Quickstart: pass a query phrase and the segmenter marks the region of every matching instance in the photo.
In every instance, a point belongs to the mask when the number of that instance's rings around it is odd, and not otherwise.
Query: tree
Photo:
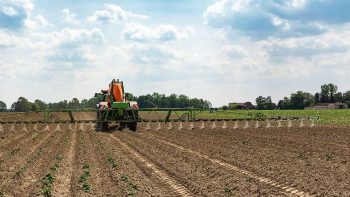
[[[265,106],[265,98],[261,96],[260,96],[256,98],[257,109],[259,110],[263,110]]]
[[[31,111],[32,107],[32,105],[27,99],[23,97],[19,97],[16,103],[14,105],[13,103],[15,111],[20,112],[26,112]]]
[[[272,103],[272,100],[270,96],[266,97],[267,98],[260,96],[257,99],[256,97],[257,109],[260,110],[271,110],[276,108],[278,106],[274,103]]]
[[[338,92],[335,94],[334,95],[335,102],[343,102],[344,101],[343,98],[343,94],[340,92]]]
[[[306,92],[298,91],[295,93],[291,94],[290,101],[290,108],[293,109],[305,109],[303,108],[308,107],[314,105],[315,101],[314,100],[314,96],[311,94]]]
[[[7,109],[7,108],[6,104],[2,101],[0,101],[0,112],[6,111]]]
[[[314,97],[311,93],[305,92],[303,92],[304,98],[304,107],[309,107],[315,105],[315,102]]]
[[[80,104],[80,107],[83,108],[88,108],[88,100],[87,99],[83,99]]]
[[[330,92],[330,102],[332,103],[336,102],[335,99],[335,93],[336,93],[338,89],[336,85],[329,83],[331,84],[328,84]]]
[[[320,93],[315,93],[314,98],[315,105],[316,104],[320,102]]]
[[[39,110],[43,110],[48,108],[48,105],[44,102],[38,99],[37,98],[34,102],[34,103],[37,107]]]
[[[346,101],[350,101],[350,90],[346,92],[343,94],[343,100]]]
[[[73,98],[72,101],[71,100],[68,104],[68,108],[73,109],[79,109],[80,107],[80,103],[78,99],[77,98]]]
[[[330,103],[328,102],[334,103],[335,101],[335,93],[336,93],[338,89],[337,86],[331,83],[327,84],[325,84],[321,86],[321,102],[324,103]]]
[[[291,109],[304,109],[304,101],[305,99],[303,94],[302,91],[299,91],[296,93],[291,94],[290,101],[291,105]]]
[[[321,99],[320,99],[322,103],[328,103],[330,100],[330,95],[329,97],[330,93],[330,90],[328,85],[326,84],[325,84],[321,86]]]
[[[38,104],[36,103],[31,103],[31,111],[38,111],[40,108]]]
[[[284,97],[284,99],[279,101],[278,103],[278,107],[283,110],[286,109],[290,109],[290,99],[288,97]]]

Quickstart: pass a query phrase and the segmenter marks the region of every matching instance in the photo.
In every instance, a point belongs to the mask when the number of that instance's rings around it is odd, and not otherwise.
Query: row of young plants
[[[117,170],[118,168],[118,164],[114,159],[111,153],[106,148],[106,147],[102,141],[96,133],[93,133],[95,141],[99,147],[101,151],[105,156],[106,157],[108,162],[113,170]],[[121,174],[120,179],[122,181],[126,183],[127,183],[128,187],[127,194],[128,196],[132,196],[136,195],[139,190],[137,186],[128,175],[124,174]]]
[[[25,161],[23,165],[19,168],[17,170],[14,174],[10,179],[11,181],[17,180],[21,178],[23,173],[24,172],[42,156],[46,154],[47,152],[45,151],[50,149],[48,148],[53,145],[53,141],[58,138],[52,135],[54,133],[50,133],[45,139],[45,141],[40,144],[39,147],[36,148],[36,151],[29,155],[29,156]],[[16,149],[12,151],[10,155],[16,155],[19,150],[20,149]],[[38,137],[36,136],[32,138],[34,139]],[[56,157],[57,160],[60,157]],[[58,148],[55,152],[57,152]]]
[[[78,179],[78,183],[80,186],[81,190],[85,193],[89,193],[92,191],[92,187],[90,183],[90,179],[92,175],[90,168],[90,166],[88,162],[83,160],[81,170],[82,168],[82,171]],[[81,134],[82,130],[78,130],[78,152],[79,155],[87,155],[86,149],[84,147],[84,143],[86,143],[86,142],[84,138]]]
[[[19,151],[21,151],[22,150],[17,147],[19,147],[23,144],[27,143],[29,141],[35,141],[38,137],[37,133],[36,135],[35,133],[34,136],[27,136],[26,134],[11,142],[10,143],[12,144],[6,144],[0,147],[0,150],[8,150],[12,147],[10,146],[13,145],[15,146],[14,149],[6,153],[7,154],[3,157],[5,158],[12,157],[12,156],[16,156]],[[23,138],[25,139],[22,139]]]
[[[43,144],[41,144],[37,151],[32,157],[28,158],[25,164],[20,168],[16,171],[15,176],[17,178],[19,178],[24,171],[31,165],[41,156],[43,155],[43,150],[45,150],[51,146],[52,144],[52,142],[55,138],[52,134],[52,133],[48,135],[50,135]]]
[[[89,193],[91,190],[91,186],[89,182],[89,180],[90,176],[91,178],[90,167],[88,163],[84,163],[82,168],[83,170],[82,174],[79,178],[79,182],[81,185],[82,190],[86,193]]]
[[[41,186],[41,194],[46,197],[50,197],[54,194],[52,194],[53,188],[53,184],[56,178],[56,175],[59,169],[60,164],[63,158],[61,155],[63,154],[64,147],[68,147],[69,135],[64,135],[64,137],[63,144],[60,144],[59,151],[55,158],[55,162],[52,165],[47,173],[41,180],[42,185]]]
[[[41,194],[42,194],[46,197],[50,197],[52,196],[53,184],[55,180],[56,176],[56,174],[59,168],[59,164],[62,159],[62,157],[57,155],[55,163],[50,167],[49,171],[42,179]]]

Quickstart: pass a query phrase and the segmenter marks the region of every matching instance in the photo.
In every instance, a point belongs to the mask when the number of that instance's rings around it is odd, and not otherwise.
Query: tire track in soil
[[[2,180],[1,184],[0,182],[0,187],[2,187],[6,182],[7,181],[11,179],[11,177],[9,177],[10,174],[14,172],[14,170],[18,168],[19,166],[24,165],[27,161],[27,159],[31,157],[39,148],[43,146],[43,145],[50,136],[56,132],[51,131],[50,133],[46,135],[43,139],[41,139],[37,145],[31,146],[27,146],[28,149],[29,147],[29,151],[24,154],[26,155],[21,156],[17,155],[15,159],[18,159],[16,160],[11,162],[11,163],[6,165],[7,167],[8,165],[11,166],[4,172],[3,170],[0,177],[0,180]],[[10,162],[10,161],[8,160],[4,162],[0,165],[3,165],[8,162]],[[5,180],[3,180],[1,179],[5,178]]]
[[[248,177],[240,173],[231,171],[224,167],[214,164],[210,161],[193,155],[190,153],[182,151],[174,147],[165,144],[158,141],[153,138],[140,135],[137,133],[129,133],[121,134],[121,136],[129,145],[147,157],[183,185],[196,194],[196,196],[223,196],[224,187],[232,188],[233,193],[242,196],[287,196],[282,191],[273,187],[268,187],[254,179]]]
[[[170,197],[178,195],[176,192],[173,193],[169,192],[173,189],[169,185],[160,179],[158,177],[153,171],[142,163],[136,158],[131,156],[129,152],[122,147],[113,139],[107,134],[101,133],[97,138],[102,139],[104,146],[108,148],[108,152],[114,157],[119,164],[118,170],[113,173],[117,173],[114,176],[120,177],[123,175],[131,175],[133,182],[137,185],[138,191],[139,196],[149,196],[154,197],[158,196],[165,197]],[[125,191],[127,191],[127,184],[125,187]]]
[[[147,133],[147,135],[151,136],[156,140],[165,144],[169,145],[178,149],[182,151],[185,151],[197,156],[208,160],[216,164],[227,168],[228,169],[238,172],[247,176],[254,179],[258,180],[258,181],[266,184],[279,189],[281,190],[288,195],[304,197],[311,197],[313,196],[305,192],[297,189],[291,186],[285,184],[279,183],[270,179],[260,176],[246,170],[240,168],[232,164],[224,162],[220,160],[212,158],[206,155],[196,151],[180,146],[168,141],[155,137],[153,134]],[[143,136],[145,134],[139,133]]]
[[[125,143],[123,142],[117,137],[113,135],[109,135],[116,141],[126,150],[130,153],[141,162],[150,169],[151,169],[158,178],[162,180],[166,183],[177,193],[181,196],[187,197],[188,196],[193,196],[189,190],[170,176],[167,175],[167,173],[158,168],[157,165],[148,160],[142,156],[135,150]]]
[[[69,149],[67,154],[63,160],[60,162],[63,164],[60,168],[57,174],[56,180],[53,187],[53,196],[71,196],[71,186],[72,178],[74,167],[75,162],[74,162],[76,154],[76,148],[77,134],[76,129],[70,132],[72,132],[72,137],[70,143]]]
[[[74,175],[72,178],[71,186],[72,188],[71,196],[112,196],[116,193],[119,193],[118,189],[113,182],[109,179],[109,175],[107,171],[98,159],[99,157],[94,150],[92,146],[96,146],[91,140],[91,138],[87,135],[91,135],[90,131],[86,131],[78,130],[77,143],[77,151],[75,163],[74,168]],[[81,182],[80,184],[79,179],[83,172],[82,168],[85,163],[89,165],[90,173],[92,175],[88,178],[88,182],[91,187],[91,191],[86,194],[82,189]]]
[[[262,151],[268,143],[258,148],[254,146],[245,146],[240,149],[232,149],[230,145],[236,146],[235,140],[241,136],[237,135],[236,137],[219,139],[219,137],[212,138],[216,133],[211,130],[201,131],[187,131],[182,132],[175,131],[163,132],[153,132],[154,135],[164,139],[207,155],[211,157],[225,162],[234,164],[240,168],[247,170],[257,175],[269,178],[279,183],[292,186],[315,196],[322,196],[327,195],[342,196],[350,190],[346,183],[348,179],[346,174],[348,167],[344,153],[337,153],[342,155],[342,161],[336,160],[321,160],[319,156],[305,159],[299,159],[296,155],[292,158],[285,160],[280,160],[281,157],[271,157],[265,156],[265,152],[271,155],[270,151]],[[200,150],[202,146],[208,146],[205,151]],[[200,136],[200,133],[204,134],[199,139],[193,136]],[[250,161],[250,157],[257,157],[257,159]],[[299,150],[306,150],[302,147],[299,147]],[[327,152],[321,151],[324,156]],[[231,158],[238,155],[239,158]],[[182,138],[184,138],[186,143],[183,142]],[[286,154],[289,151],[287,147]],[[245,153],[241,154],[243,149]],[[254,150],[249,151],[252,147]],[[195,140],[198,139],[198,144]],[[315,152],[319,155],[321,153]],[[243,146],[241,144],[237,146]],[[282,151],[282,157],[284,157]]]
[[[101,189],[105,190],[101,193],[106,196],[121,196],[125,194],[121,192],[122,189],[119,181],[119,177],[117,177],[113,176],[113,171],[112,173],[111,168],[108,164],[108,160],[105,153],[102,151],[104,151],[98,143],[96,138],[98,137],[94,135],[93,134],[94,131],[88,131],[86,132],[87,136],[87,143],[90,144],[92,155],[93,153],[92,157],[96,159],[92,162],[97,165],[100,170],[99,173],[100,173],[99,177],[103,177],[103,185],[107,187]]]

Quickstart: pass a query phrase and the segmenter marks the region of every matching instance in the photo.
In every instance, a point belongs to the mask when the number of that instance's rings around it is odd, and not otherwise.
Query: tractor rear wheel
[[[101,131],[107,131],[108,129],[108,122],[101,122],[97,122],[96,126],[96,130]],[[97,111],[97,120],[100,121],[101,118],[102,120],[101,115],[100,111]]]
[[[128,126],[129,130],[134,131],[138,130],[137,129],[137,122],[130,122],[132,123],[128,123]]]

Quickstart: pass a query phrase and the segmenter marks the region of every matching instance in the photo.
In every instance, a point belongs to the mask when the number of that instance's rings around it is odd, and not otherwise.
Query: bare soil
[[[283,122],[283,127],[277,129],[277,122],[271,122],[272,128],[266,128],[266,122],[259,122],[259,128],[255,128],[256,122],[250,122],[249,128],[244,129],[246,122],[240,122],[238,128],[234,129],[234,122],[216,122],[213,129],[213,122],[204,122],[204,129],[201,122],[192,123],[182,123],[183,128],[179,129],[180,123],[173,123],[169,130],[169,124],[150,123],[151,129],[147,129],[147,123],[140,123],[137,132],[127,130],[104,133],[91,130],[91,125],[87,124],[78,125],[61,124],[58,130],[56,124],[49,125],[50,130],[44,131],[46,125],[38,125],[39,132],[34,130],[33,125],[29,125],[23,130],[24,125],[15,125],[15,130],[10,132],[11,125],[2,124],[4,132],[0,133],[0,192],[5,196],[43,196],[43,178],[52,171],[52,166],[57,166],[51,186],[53,196],[350,196],[350,127],[342,126],[331,126],[299,127],[300,123],[295,121],[290,129],[286,127],[287,122]],[[22,117],[33,119],[42,114],[27,115],[23,114],[13,117],[2,116],[15,121]],[[94,114],[76,114],[82,118],[91,119]],[[81,181],[85,171],[89,171],[85,181]]]

